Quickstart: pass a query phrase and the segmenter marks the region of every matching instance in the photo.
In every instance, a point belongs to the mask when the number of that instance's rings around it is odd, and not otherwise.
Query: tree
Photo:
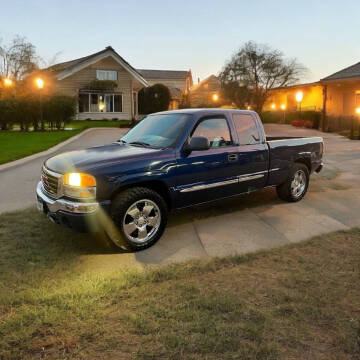
[[[239,107],[244,107],[245,103],[252,104],[257,112],[261,112],[268,95],[268,91],[273,88],[291,85],[296,83],[306,70],[296,59],[285,59],[283,53],[267,46],[255,43],[251,41],[244,44],[224,67],[219,76],[224,96],[235,103]]]
[[[38,69],[38,65],[40,58],[36,53],[36,49],[34,45],[27,41],[25,37],[22,37],[17,35],[8,46],[0,46],[0,76],[12,77],[16,80],[20,80],[33,71]]]
[[[148,114],[161,111],[168,110],[171,98],[170,90],[165,85],[158,83],[160,84],[154,84],[153,86],[141,89],[138,94],[139,110],[140,114]]]

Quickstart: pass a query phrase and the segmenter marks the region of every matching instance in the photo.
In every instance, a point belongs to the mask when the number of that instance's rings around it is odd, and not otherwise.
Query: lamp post
[[[360,107],[357,107],[355,111],[356,114],[358,118],[358,140],[360,140]]]
[[[286,105],[284,104],[283,103],[280,107],[283,112],[283,122],[285,125],[286,121]]]
[[[35,82],[36,86],[39,90],[39,94],[40,112],[40,116],[41,130],[44,131],[45,129],[43,118],[42,100],[42,91],[44,87],[44,80],[41,78],[39,77],[35,79]]]
[[[303,99],[303,93],[302,91],[298,91],[295,96],[297,102],[298,102],[300,114],[300,118],[300,120],[302,116],[301,115],[302,115],[301,112],[301,103]]]

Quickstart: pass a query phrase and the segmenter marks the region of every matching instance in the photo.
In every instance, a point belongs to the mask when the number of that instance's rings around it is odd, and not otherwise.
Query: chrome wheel
[[[136,202],[129,207],[125,214],[123,221],[123,229],[124,233],[129,240],[138,243],[145,243],[156,233],[159,228],[161,221],[161,215],[160,210],[157,204],[151,200],[143,199]]]
[[[306,181],[307,181],[305,172],[302,170],[298,170],[294,175],[294,177],[291,183],[291,193],[294,198],[298,198],[304,193],[306,186]]]

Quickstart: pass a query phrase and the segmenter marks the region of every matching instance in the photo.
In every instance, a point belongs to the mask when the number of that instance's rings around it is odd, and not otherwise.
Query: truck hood
[[[154,157],[155,153],[161,152],[161,149],[156,149],[117,143],[82,150],[67,152],[57,155],[46,160],[45,165],[48,169],[58,173],[63,173],[74,171],[80,171],[84,172],[101,167],[108,166],[115,163],[132,161]]]

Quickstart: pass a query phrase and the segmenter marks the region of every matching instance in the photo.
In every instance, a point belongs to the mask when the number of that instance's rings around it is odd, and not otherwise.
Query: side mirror
[[[191,138],[189,143],[184,147],[185,150],[189,152],[194,151],[201,151],[210,149],[210,145],[209,141],[206,137],[200,136],[196,136]]]

